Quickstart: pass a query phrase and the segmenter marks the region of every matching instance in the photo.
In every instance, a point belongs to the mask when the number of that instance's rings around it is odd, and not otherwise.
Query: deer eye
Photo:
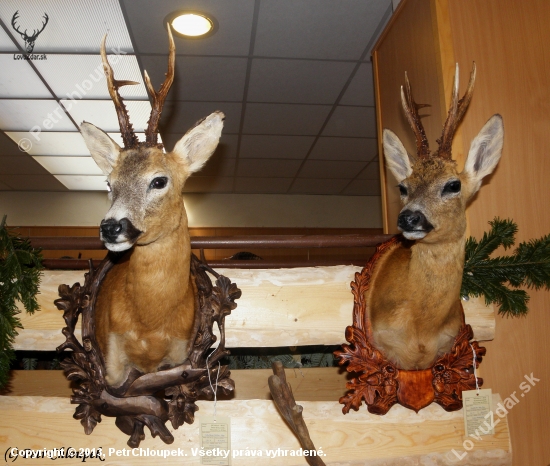
[[[406,196],[408,193],[407,189],[404,185],[400,184],[399,183],[398,187],[402,196]]]
[[[149,187],[151,189],[162,189],[166,187],[168,180],[166,177],[157,177],[152,180]]]
[[[450,193],[456,193],[460,192],[461,188],[461,182],[458,180],[454,180],[449,182],[444,186],[442,193],[442,195]]]

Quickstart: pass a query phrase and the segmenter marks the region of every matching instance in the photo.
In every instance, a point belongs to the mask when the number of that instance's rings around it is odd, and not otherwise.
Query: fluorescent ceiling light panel
[[[40,138],[37,140],[27,132],[5,132],[17,145],[24,138],[28,139],[31,143],[30,149],[26,151],[29,155],[36,156],[70,156],[89,157],[90,153],[80,133],[78,132],[43,132],[36,136]],[[123,147],[123,141],[120,133],[107,133],[119,146]],[[145,133],[135,133],[140,141],[145,141]],[[163,143],[162,138],[159,133],[158,138],[159,143]]]
[[[70,190],[81,191],[107,191],[107,187],[106,178],[104,175],[98,176],[92,175],[88,176],[70,175],[54,175],[58,180]]]
[[[114,104],[111,100],[83,101],[85,100],[62,100],[63,105],[67,108],[75,121],[79,124],[84,121],[91,123],[107,132],[119,132],[120,130],[118,119]],[[150,116],[151,108],[149,101],[125,101],[125,105],[128,110],[133,127],[136,132],[143,132],[147,126],[147,122]]]
[[[23,60],[14,60],[13,55],[9,54],[0,54],[0,68],[2,71],[2,76],[0,86],[0,98],[41,98],[45,99],[52,98],[51,94],[43,83],[28,63]]]
[[[103,173],[92,158],[91,156],[85,157],[80,157],[62,156],[58,157],[54,156],[35,156],[34,159],[53,175],[103,175]]]
[[[0,30],[0,52],[18,52],[18,49],[10,38],[1,27]],[[11,25],[11,20],[10,23]]]
[[[69,94],[71,99],[110,99],[100,55],[49,55],[47,60],[35,61],[34,64],[53,90],[58,98],[67,98]],[[149,100],[136,57],[132,55],[109,56],[116,80],[129,80],[138,82],[141,84],[124,86],[120,88],[120,93],[123,98],[137,100]]]
[[[48,15],[48,22],[36,40],[33,53],[63,52],[67,53],[90,52],[98,52],[103,35],[108,32],[107,47],[108,53],[114,48],[127,52],[134,52],[123,15],[118,0],[71,0],[70,2],[55,0],[28,1],[14,0],[1,0],[0,5],[0,17],[10,30],[20,45],[25,49],[25,43],[21,36],[12,29],[11,22],[15,11],[19,12],[17,23],[22,31],[26,30],[31,31],[41,28],[44,21],[44,14]]]
[[[31,155],[60,156],[90,156],[89,151],[80,133],[78,132],[44,132],[37,135],[38,140],[27,132],[5,132],[11,139],[17,143],[25,137],[31,141],[32,147],[27,152]]]
[[[35,135],[47,131],[77,131],[77,129],[56,101],[52,100],[3,100],[0,106],[0,129],[6,131],[28,131],[34,128]],[[34,139],[30,133],[28,139]]]

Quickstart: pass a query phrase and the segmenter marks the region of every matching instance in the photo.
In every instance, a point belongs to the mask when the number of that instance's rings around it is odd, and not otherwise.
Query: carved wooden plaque
[[[369,412],[383,416],[396,402],[417,412],[435,401],[447,411],[462,409],[462,391],[476,389],[476,380],[473,370],[474,351],[477,368],[486,352],[485,347],[480,347],[476,341],[471,341],[473,334],[471,327],[465,323],[463,313],[463,323],[450,351],[435,361],[429,369],[421,370],[402,370],[387,359],[372,343],[372,330],[364,293],[369,290],[370,281],[375,265],[382,255],[401,241],[400,236],[396,236],[378,246],[375,253],[360,273],[355,273],[355,281],[351,282],[352,293],[354,297],[353,325],[346,328],[346,339],[350,344],[343,344],[341,349],[334,353],[340,365],[346,365],[347,371],[358,375],[345,385],[351,391],[340,398],[343,414],[348,413],[350,409],[358,410],[364,400]],[[477,377],[477,382],[480,387],[484,381]]]
[[[111,254],[94,270],[90,260],[90,271],[86,273],[84,285],[76,283],[72,286],[59,285],[60,298],[55,301],[56,306],[64,312],[63,316],[67,326],[62,331],[67,340],[57,350],[72,350],[72,356],[61,363],[67,378],[79,382],[70,401],[78,406],[73,417],[80,420],[86,434],[91,434],[102,415],[116,417],[116,425],[129,436],[128,445],[134,449],[145,439],[144,426],[148,427],[153,437],[159,435],[164,442],[170,444],[175,440],[165,424],[169,420],[174,430],[185,423],[193,424],[195,411],[199,408],[194,404],[200,395],[213,396],[208,373],[212,380],[217,380],[217,390],[226,395],[235,389],[227,366],[219,365],[219,360],[230,352],[225,349],[224,319],[237,306],[235,302],[241,295],[241,290],[227,278],[218,274],[194,256],[191,261],[191,273],[197,288],[195,321],[191,348],[187,359],[180,365],[153,373],[143,374],[134,369],[123,384],[115,389],[105,383],[105,362],[95,337],[94,307],[101,282],[114,264]],[[214,322],[218,326],[220,337],[219,346],[210,353],[211,346],[216,340],[213,330]],[[82,319],[82,343],[75,335],[75,327],[80,315]],[[206,272],[206,270],[217,278],[214,286]]]

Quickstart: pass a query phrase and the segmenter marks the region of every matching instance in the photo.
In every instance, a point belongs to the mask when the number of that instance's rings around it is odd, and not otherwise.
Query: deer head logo
[[[42,25],[41,29],[34,29],[32,35],[29,36],[27,33],[27,29],[23,32],[19,29],[16,23],[19,15],[18,9],[13,15],[11,23],[14,30],[19,33],[25,42],[26,46],[26,51],[28,54],[32,54],[35,44],[37,38],[47,25],[49,19],[48,15],[44,12],[44,21]]]

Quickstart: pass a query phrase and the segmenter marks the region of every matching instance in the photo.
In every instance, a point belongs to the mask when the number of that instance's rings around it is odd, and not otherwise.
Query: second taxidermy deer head
[[[151,114],[146,131],[146,142],[139,142],[134,132],[126,109],[118,90],[121,86],[138,83],[115,80],[105,52],[105,36],[101,46],[101,55],[111,97],[115,105],[124,143],[123,149],[103,131],[88,122],[81,123],[81,133],[93,158],[107,177],[110,193],[111,206],[100,226],[101,239],[110,251],[128,251],[113,267],[102,283],[95,309],[96,337],[106,360],[107,382],[114,387],[122,384],[132,368],[145,372],[151,372],[163,367],[179,364],[187,358],[189,342],[194,323],[196,290],[190,276],[191,249],[188,222],[183,200],[183,187],[188,177],[202,167],[216,148],[222,131],[224,116],[222,112],[215,112],[200,121],[178,141],[172,152],[165,153],[157,142],[158,125],[163,105],[174,78],[175,47],[171,32],[168,26],[170,46],[168,69],[165,81],[156,93],[145,71],[145,81],[153,102]]]
[[[404,369],[424,369],[430,366],[436,358],[449,351],[463,321],[463,313],[459,295],[461,286],[465,252],[466,217],[465,212],[467,203],[479,189],[483,178],[492,172],[500,159],[504,133],[501,115],[492,116],[472,142],[463,171],[459,173],[451,154],[452,141],[457,127],[471,100],[476,72],[474,64],[467,90],[461,100],[458,95],[459,81],[457,64],[451,104],[437,151],[430,153],[426,136],[418,111],[421,106],[415,103],[408,80],[401,90],[401,100],[407,119],[416,135],[417,155],[408,155],[402,143],[392,131],[385,129],[383,133],[383,144],[387,165],[399,183],[403,207],[398,218],[398,227],[409,242],[403,242],[384,257],[373,274],[372,289],[367,299],[375,344],[388,358]]]

